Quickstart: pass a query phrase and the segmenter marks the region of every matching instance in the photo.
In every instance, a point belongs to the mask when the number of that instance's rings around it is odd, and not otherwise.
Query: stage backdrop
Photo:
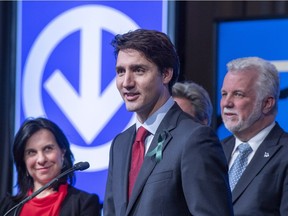
[[[278,19],[270,19],[222,21],[217,23],[217,54],[216,52],[217,60],[217,75],[218,79],[217,84],[217,91],[218,95],[217,100],[217,112],[218,120],[220,117],[220,109],[221,89],[223,80],[226,73],[226,65],[230,60],[241,57],[257,56],[266,59],[275,65],[279,72],[280,78],[280,86],[281,90],[280,95],[278,114],[276,119],[283,128],[288,132],[288,50],[288,18],[280,18]],[[220,124],[217,131],[221,139],[231,134],[226,130],[223,124]]]
[[[115,135],[124,130],[134,122],[135,116],[125,110],[125,106],[115,86],[115,60],[112,47],[110,43],[113,37],[117,34],[140,28],[154,29],[166,32],[167,10],[167,1],[64,1],[20,1],[18,5],[19,14],[18,19],[17,89],[16,114],[16,131],[26,117],[35,117],[44,116],[56,122],[63,130],[71,143],[71,147],[75,157],[75,162],[86,161],[90,162],[90,168],[86,171],[76,173],[77,180],[76,186],[87,191],[97,193],[103,201],[106,179],[110,144]]]

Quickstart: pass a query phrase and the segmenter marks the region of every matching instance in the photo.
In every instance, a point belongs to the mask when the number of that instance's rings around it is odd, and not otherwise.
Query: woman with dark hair
[[[27,119],[20,128],[15,137],[13,148],[13,153],[14,161],[18,175],[17,181],[18,193],[14,196],[6,196],[0,203],[0,215],[2,215],[25,198],[41,188],[60,174],[73,167],[74,158],[70,149],[70,145],[65,135],[59,127],[53,122],[45,118],[37,118],[35,119]],[[95,216],[100,215],[100,207],[98,195],[88,193],[72,187],[76,178],[72,172],[62,178],[52,187],[45,190],[40,193],[34,198],[27,202],[19,209],[16,215],[14,210],[8,215],[32,216],[36,215],[55,216],[91,215]]]

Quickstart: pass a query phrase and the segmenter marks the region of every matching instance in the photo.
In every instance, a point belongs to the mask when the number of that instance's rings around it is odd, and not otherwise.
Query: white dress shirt
[[[150,146],[156,132],[160,124],[167,113],[172,106],[174,105],[175,101],[174,101],[171,96],[162,107],[161,107],[155,112],[142,124],[137,120],[136,121],[136,132],[140,126],[142,126],[147,130],[150,132],[145,141],[145,154],[146,154]]]
[[[257,134],[249,140],[246,142],[244,142],[239,139],[235,136],[235,144],[234,148],[232,152],[231,159],[229,163],[229,170],[237,157],[239,153],[238,149],[237,151],[238,146],[242,143],[248,143],[251,147],[253,151],[249,154],[248,159],[248,164],[249,164],[260,145],[264,140],[266,137],[270,132],[275,125],[275,121],[268,126],[262,130]]]

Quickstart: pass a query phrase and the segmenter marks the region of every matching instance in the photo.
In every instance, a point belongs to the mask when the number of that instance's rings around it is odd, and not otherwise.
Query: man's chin
[[[236,124],[224,123],[225,126],[227,130],[228,130],[232,133],[235,133],[240,131],[241,128],[242,127],[238,125],[240,124]]]
[[[137,111],[137,107],[133,106],[134,105],[128,104],[126,102],[126,110],[130,112],[136,112]]]

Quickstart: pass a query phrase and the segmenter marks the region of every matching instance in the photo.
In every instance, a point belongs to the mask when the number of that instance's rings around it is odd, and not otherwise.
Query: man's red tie
[[[141,167],[144,159],[145,149],[145,139],[148,134],[148,132],[145,128],[141,126],[138,130],[136,136],[136,138],[133,144],[132,149],[131,163],[130,168],[129,177],[129,181],[128,198],[130,198],[134,185],[135,182]]]

